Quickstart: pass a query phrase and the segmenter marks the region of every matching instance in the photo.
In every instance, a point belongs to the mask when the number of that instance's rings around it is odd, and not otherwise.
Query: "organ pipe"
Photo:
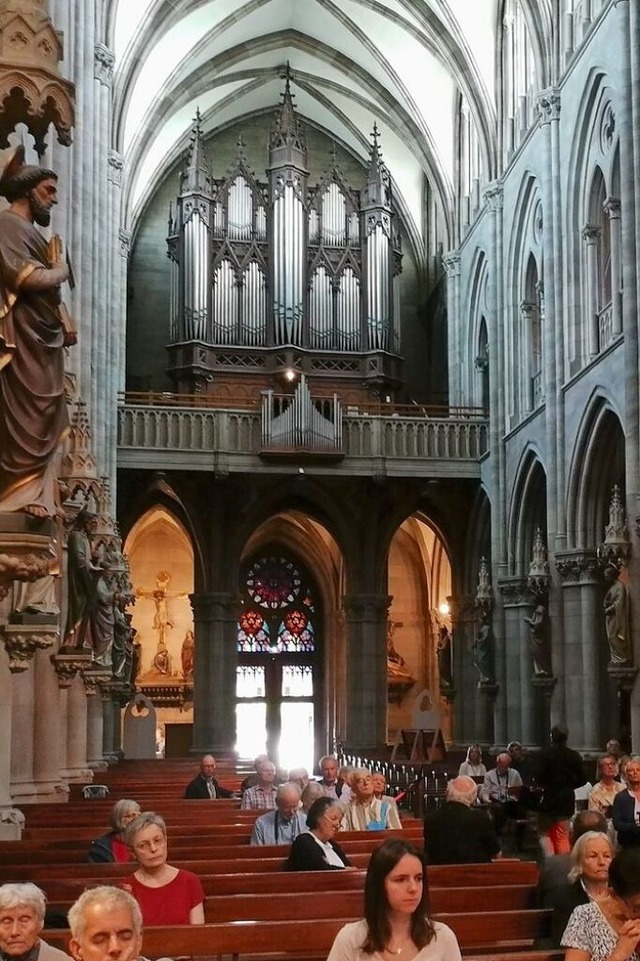
[[[174,218],[170,223],[169,253],[171,261],[170,341],[195,340],[219,345],[255,348],[289,345],[320,351],[396,351],[399,343],[399,307],[394,275],[399,269],[401,252],[391,204],[390,182],[375,132],[366,184],[360,191],[350,187],[338,166],[334,151],[333,165],[318,185],[309,187],[304,139],[296,117],[288,83],[269,147],[268,182],[257,181],[241,150],[227,177],[217,180],[209,175],[198,117]]]

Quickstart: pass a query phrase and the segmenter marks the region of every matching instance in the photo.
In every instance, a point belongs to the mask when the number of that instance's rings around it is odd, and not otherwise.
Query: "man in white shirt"
[[[505,752],[498,755],[496,759],[496,767],[488,771],[479,792],[480,800],[491,805],[491,811],[497,833],[500,834],[503,827],[508,818],[518,818],[520,811],[518,800],[524,783],[519,773],[511,767],[511,755]]]
[[[298,785],[292,782],[288,782],[277,787],[276,808],[259,817],[254,823],[250,840],[250,845],[275,845],[292,843],[299,834],[307,832],[306,813],[299,808],[301,794]]]

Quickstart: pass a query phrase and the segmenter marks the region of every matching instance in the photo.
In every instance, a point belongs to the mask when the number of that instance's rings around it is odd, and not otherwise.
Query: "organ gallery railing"
[[[150,459],[153,452],[176,453],[176,467],[181,460],[187,467],[189,454],[220,453],[243,460],[238,469],[256,469],[247,460],[247,455],[259,456],[262,450],[279,448],[283,453],[302,447],[311,452],[327,450],[327,424],[332,424],[330,410],[334,410],[331,443],[358,470],[357,462],[379,458],[416,462],[426,459],[475,463],[486,453],[488,446],[488,421],[479,409],[406,406],[379,404],[349,406],[341,411],[332,398],[312,399],[312,408],[323,415],[324,424],[314,438],[313,429],[302,434],[290,433],[284,420],[277,419],[293,407],[292,395],[267,394],[252,403],[235,404],[226,400],[224,408],[214,406],[215,399],[195,395],[149,394],[124,395],[119,411],[119,449],[131,453],[127,461]],[[265,434],[263,404],[267,411],[267,423],[275,424],[276,430]],[[200,466],[201,461],[194,457],[193,466]],[[301,435],[305,443],[296,443]]]

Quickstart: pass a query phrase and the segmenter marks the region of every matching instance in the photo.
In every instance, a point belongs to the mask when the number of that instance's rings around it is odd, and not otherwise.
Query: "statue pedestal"
[[[21,581],[32,582],[50,574],[52,562],[56,557],[52,547],[56,536],[56,523],[51,519],[39,519],[23,513],[0,513],[0,597],[6,596],[13,581],[17,580]]]
[[[0,808],[0,841],[21,840],[22,835],[22,831],[25,825],[25,819],[24,815],[20,810],[13,808]]]

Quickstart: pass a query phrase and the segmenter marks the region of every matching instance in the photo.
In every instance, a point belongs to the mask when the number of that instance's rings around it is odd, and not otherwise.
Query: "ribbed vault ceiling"
[[[368,156],[369,135],[376,121],[380,130],[384,159],[389,167],[405,216],[411,216],[414,237],[422,234],[423,182],[427,175],[446,212],[451,206],[454,171],[454,122],[456,98],[460,90],[467,98],[479,132],[485,170],[491,171],[490,131],[494,128],[495,102],[494,91],[497,0],[216,0],[112,0],[112,41],[116,54],[114,141],[125,157],[128,173],[126,203],[127,220],[133,226],[157,180],[185,149],[196,106],[202,111],[205,135],[279,104],[285,66],[289,62],[296,107],[303,118],[331,136],[364,161]]]

